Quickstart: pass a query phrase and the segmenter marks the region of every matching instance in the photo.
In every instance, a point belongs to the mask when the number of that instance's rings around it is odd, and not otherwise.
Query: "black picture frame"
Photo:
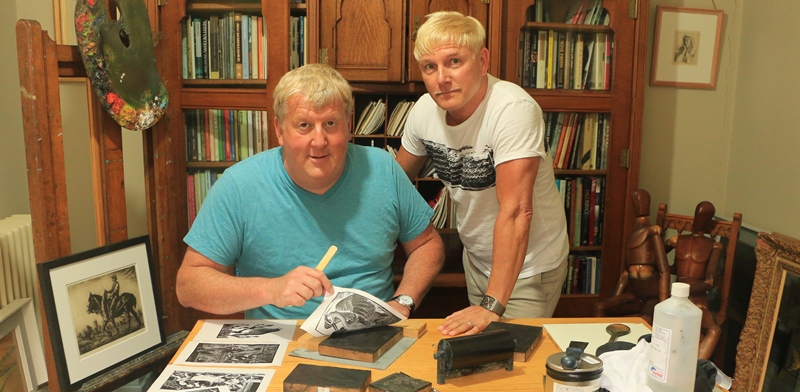
[[[64,391],[76,391],[86,381],[155,349],[165,344],[165,336],[161,319],[160,296],[154,285],[154,274],[149,236],[142,236],[42,263],[37,265],[44,307],[59,385]],[[116,285],[118,295],[111,294]]]

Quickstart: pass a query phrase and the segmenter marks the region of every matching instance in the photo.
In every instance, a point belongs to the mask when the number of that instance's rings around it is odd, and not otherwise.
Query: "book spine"
[[[257,36],[258,50],[257,48],[258,57],[257,61],[258,65],[258,79],[265,79],[265,55],[264,44],[265,42],[263,30],[263,17],[259,16],[257,18]]]
[[[258,27],[257,21],[258,17],[253,15],[254,16],[250,16],[249,32],[250,64],[250,71],[251,79],[259,79],[259,62]]]
[[[220,44],[219,37],[219,17],[215,15],[210,17],[209,24],[209,79],[220,79],[220,63],[219,48]]]
[[[531,67],[532,62],[530,60],[530,41],[531,31],[527,30],[523,32],[523,35],[520,40],[520,60],[521,64],[522,74],[519,78],[521,87],[528,87],[529,85],[528,81],[530,77]]]
[[[201,29],[202,39],[202,43],[201,66],[203,78],[208,79],[209,75],[209,41],[208,32],[209,22],[207,19],[202,21]]]
[[[555,89],[563,89],[565,86],[564,81],[565,83],[565,62],[566,40],[566,32],[558,32],[558,50],[556,59],[557,63],[555,75]]]
[[[547,71],[546,88],[550,89],[554,88],[553,78],[554,74],[554,64],[554,58],[557,54],[555,46],[557,42],[556,36],[556,32],[553,30],[549,30],[548,34],[547,49],[548,47],[547,56]]]
[[[241,23],[241,14],[237,13],[234,16],[234,45],[235,53],[234,51],[235,67],[235,79],[243,79],[242,50],[242,46]]]
[[[193,19],[194,41],[194,79],[203,79],[202,68],[202,21],[198,18]]]
[[[187,191],[187,203],[189,216],[188,217],[188,223],[190,227],[196,217],[196,213],[195,204],[196,202],[195,197],[194,174],[190,173],[186,175]]]
[[[249,39],[250,35],[249,28],[249,23],[250,19],[248,15],[244,15],[241,17],[241,21],[240,25],[241,29],[240,35],[241,43],[240,43],[242,63],[242,71],[243,79],[250,79],[250,54],[249,50],[250,46]]]

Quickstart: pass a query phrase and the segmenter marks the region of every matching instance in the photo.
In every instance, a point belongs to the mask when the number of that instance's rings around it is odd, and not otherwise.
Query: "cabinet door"
[[[329,0],[322,1],[320,16],[320,50],[319,61],[335,68],[349,81],[395,82],[403,82],[404,62],[404,28],[406,19],[405,0]]]
[[[488,35],[489,31],[488,27],[489,7],[489,3],[482,0],[409,0],[409,35],[407,53],[408,80],[412,82],[417,81],[422,81],[421,76],[421,72],[415,59],[413,53],[416,36],[416,32],[419,27],[425,20],[426,15],[439,11],[457,11],[465,15],[469,15],[475,18],[482,24]]]

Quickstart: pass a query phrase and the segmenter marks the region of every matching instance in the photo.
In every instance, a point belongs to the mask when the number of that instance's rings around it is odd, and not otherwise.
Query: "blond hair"
[[[304,98],[306,102],[311,103],[315,109],[320,109],[340,101],[343,105],[346,118],[350,118],[353,108],[353,99],[351,87],[347,81],[339,72],[327,65],[314,63],[305,65],[290,71],[283,76],[279,81],[273,92],[273,109],[276,117],[280,123],[288,113],[288,101],[293,95],[298,95]]]
[[[464,15],[455,11],[440,11],[428,15],[426,21],[418,28],[414,49],[414,56],[417,61],[424,55],[433,53],[436,47],[450,42],[460,47],[467,47],[472,50],[474,56],[478,56],[485,43],[486,35],[485,30],[478,20],[473,17]]]

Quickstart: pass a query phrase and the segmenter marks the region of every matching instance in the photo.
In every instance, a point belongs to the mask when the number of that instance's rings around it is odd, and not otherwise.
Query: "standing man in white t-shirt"
[[[551,157],[545,153],[542,110],[526,91],[512,83],[500,80],[488,74],[489,52],[485,45],[485,31],[476,19],[454,12],[438,12],[430,15],[417,32],[414,55],[420,66],[427,91],[414,106],[407,120],[397,160],[411,179],[415,178],[428,158],[432,159],[438,176],[448,189],[456,205],[458,231],[464,247],[463,262],[471,306],[451,314],[439,329],[443,334],[450,335],[479,333],[490,323],[504,317],[551,317],[558,301],[567,270],[568,243],[564,208],[556,186]]]

